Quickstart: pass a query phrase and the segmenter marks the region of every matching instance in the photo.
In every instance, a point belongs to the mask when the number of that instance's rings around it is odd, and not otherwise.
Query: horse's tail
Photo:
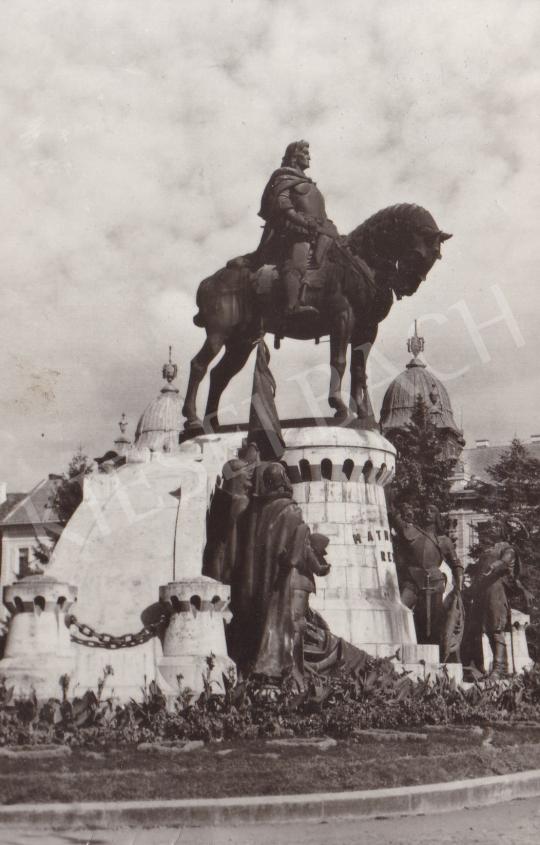
[[[206,310],[205,306],[207,301],[210,284],[214,277],[212,276],[204,279],[199,285],[196,295],[196,303],[198,311],[193,318],[193,323],[197,326],[203,328],[206,326],[204,311]]]
[[[196,326],[208,329],[211,324],[223,324],[223,328],[245,321],[248,317],[250,293],[250,271],[244,268],[225,267],[201,282],[197,291],[196,302],[199,312],[194,316],[193,321]]]

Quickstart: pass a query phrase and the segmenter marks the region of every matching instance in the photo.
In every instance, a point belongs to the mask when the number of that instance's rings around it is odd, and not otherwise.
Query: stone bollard
[[[177,696],[179,689],[178,675],[182,676],[180,683],[182,688],[188,687],[198,695],[204,688],[203,676],[208,677],[212,685],[212,691],[219,694],[224,692],[222,675],[236,670],[233,661],[227,656],[224,623],[230,619],[229,603],[230,591],[228,587],[209,578],[200,575],[198,578],[179,580],[160,587],[159,596],[160,603],[165,605],[170,615],[163,643],[163,656],[158,663],[158,671],[168,688],[166,692],[171,696]],[[209,671],[207,660],[213,654],[213,668]]]
[[[61,697],[60,677],[66,674],[71,675],[74,668],[74,656],[66,619],[68,612],[77,599],[77,587],[48,576],[33,575],[22,579],[17,583],[4,587],[3,602],[11,613],[4,656],[0,663],[0,676],[6,677],[7,686],[15,686],[15,695],[27,696],[34,690],[39,699]]]

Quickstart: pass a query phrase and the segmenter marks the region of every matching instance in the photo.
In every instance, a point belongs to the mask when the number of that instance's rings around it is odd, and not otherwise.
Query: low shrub
[[[395,670],[391,661],[372,659],[359,671],[353,674],[343,672],[327,679],[313,678],[306,692],[299,693],[286,683],[278,689],[256,680],[236,683],[232,675],[224,676],[219,689],[210,679],[214,659],[210,655],[202,693],[197,697],[179,681],[179,692],[172,705],[154,681],[144,687],[141,700],[120,704],[112,697],[102,697],[106,676],[113,672],[109,666],[94,690],[69,700],[69,677],[60,678],[61,697],[40,703],[35,694],[17,700],[4,680],[0,680],[0,745],[65,743],[73,747],[99,748],[169,740],[196,739],[211,741],[273,737],[315,737],[325,735],[354,741],[357,731],[368,728],[419,728],[426,725],[479,724],[494,722],[540,721],[540,666],[503,681],[482,681],[465,688],[459,687],[447,674],[419,681]]]

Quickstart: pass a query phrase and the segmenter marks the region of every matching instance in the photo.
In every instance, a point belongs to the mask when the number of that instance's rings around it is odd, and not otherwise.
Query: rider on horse
[[[273,173],[263,193],[260,214],[266,222],[258,250],[234,258],[200,283],[197,293],[198,312],[193,318],[196,325],[206,329],[206,341],[192,360],[184,410],[187,431],[200,431],[203,427],[196,410],[197,390],[211,363],[225,346],[225,353],[212,371],[205,416],[217,428],[220,397],[234,375],[243,368],[261,334],[274,333],[277,343],[281,337],[305,340],[329,336],[331,373],[329,403],[339,417],[348,417],[352,408],[365,425],[374,421],[366,384],[366,357],[376,338],[378,325],[387,315],[395,298],[413,295],[441,255],[440,245],[451,236],[441,231],[429,211],[410,203],[395,205],[375,213],[346,237],[340,238],[333,223],[327,217],[323,197],[314,182],[304,174],[310,162],[307,142],[301,141],[288,145],[280,168]],[[341,394],[349,345],[351,349],[351,391],[348,403]]]
[[[266,222],[259,247],[251,257],[252,265],[254,269],[266,264],[276,265],[286,292],[286,316],[306,312],[318,313],[314,307],[301,304],[301,289],[307,270],[319,267],[329,245],[338,233],[333,223],[327,218],[323,196],[315,184],[305,173],[310,164],[309,144],[304,139],[287,145],[281,167],[273,173],[263,192],[259,214]]]

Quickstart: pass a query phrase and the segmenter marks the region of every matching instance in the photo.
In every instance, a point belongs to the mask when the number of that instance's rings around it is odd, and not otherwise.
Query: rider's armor
[[[260,214],[267,221],[260,245],[255,255],[257,264],[269,263],[277,266],[284,284],[287,298],[287,308],[289,312],[298,309],[301,283],[308,268],[320,266],[327,248],[338,233],[333,223],[327,219],[324,198],[314,182],[296,168],[282,167],[274,173],[264,191]]]
[[[279,207],[284,211],[291,209],[304,214],[308,215],[313,218],[320,224],[324,223],[327,219],[324,199],[316,184],[305,177],[303,179],[288,190],[280,194],[278,200]]]

